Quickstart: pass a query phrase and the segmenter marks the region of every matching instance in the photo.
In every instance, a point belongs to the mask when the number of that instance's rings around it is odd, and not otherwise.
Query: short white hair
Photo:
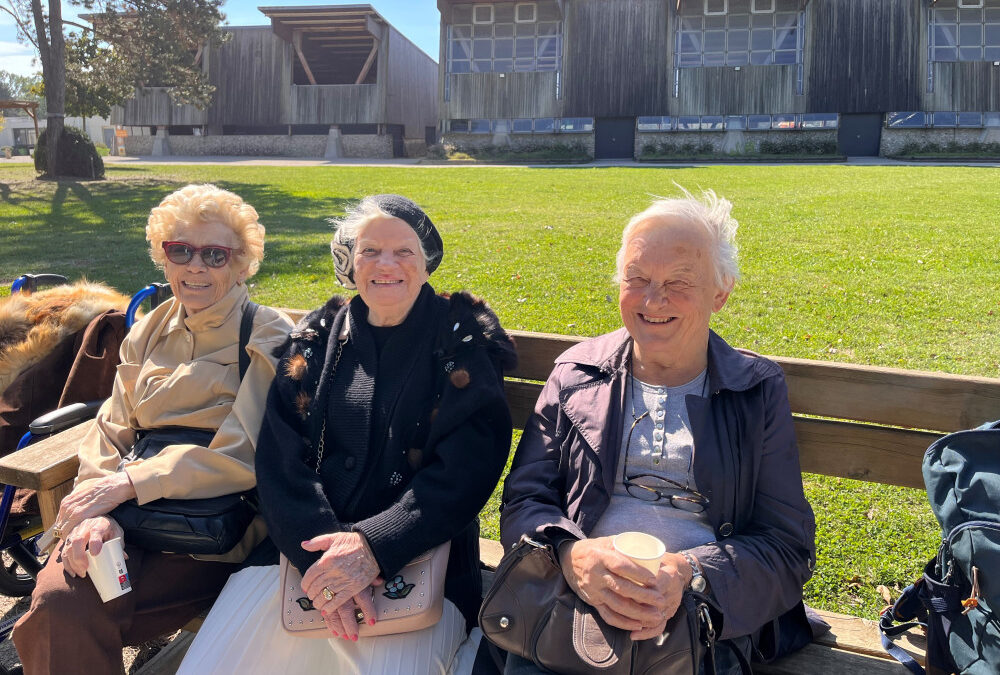
[[[620,282],[623,275],[627,245],[637,228],[644,223],[651,223],[653,227],[666,226],[672,221],[679,221],[701,225],[708,232],[713,244],[713,266],[715,270],[716,284],[719,289],[728,292],[732,290],[739,277],[738,250],[735,239],[738,223],[731,215],[732,205],[729,201],[716,195],[713,190],[703,190],[700,199],[681,187],[684,196],[679,198],[658,198],[645,210],[633,216],[623,230],[621,246],[617,254],[615,281]]]

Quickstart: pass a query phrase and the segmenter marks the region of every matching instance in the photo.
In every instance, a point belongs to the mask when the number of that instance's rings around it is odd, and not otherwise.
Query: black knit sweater
[[[478,567],[478,514],[490,496],[505,465],[510,446],[511,422],[503,391],[502,370],[517,364],[512,342],[486,304],[465,293],[438,297],[426,283],[408,316],[378,352],[367,319],[367,308],[358,296],[348,303],[336,296],[301,321],[284,344],[256,449],[256,468],[261,509],[275,544],[303,573],[320,555],[301,548],[301,542],[323,533],[357,530],[366,536],[384,577],[390,578],[415,556],[445,541],[453,541],[445,592],[472,624],[482,595]],[[323,450],[317,473],[321,436]]]

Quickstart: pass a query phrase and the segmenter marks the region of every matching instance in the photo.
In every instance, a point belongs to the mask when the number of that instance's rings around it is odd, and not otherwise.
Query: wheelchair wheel
[[[30,595],[35,587],[35,580],[17,561],[13,559],[8,551],[3,551],[0,555],[0,594],[12,597],[24,597]]]

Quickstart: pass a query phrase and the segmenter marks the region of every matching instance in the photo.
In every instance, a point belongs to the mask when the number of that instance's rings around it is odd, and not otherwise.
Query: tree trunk
[[[65,45],[62,31],[61,0],[49,0],[49,24],[46,26],[40,0],[30,0],[45,84],[47,111],[46,139],[47,143],[47,176],[56,177],[60,174],[58,148],[64,125],[65,86]]]

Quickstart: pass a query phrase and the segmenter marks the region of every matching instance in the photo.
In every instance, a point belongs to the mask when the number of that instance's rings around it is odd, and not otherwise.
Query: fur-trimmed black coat
[[[502,371],[516,365],[514,346],[489,306],[467,293],[439,296],[425,283],[407,318],[394,330],[379,352],[367,319],[367,307],[358,295],[348,302],[336,295],[298,324],[283,347],[256,449],[256,468],[261,509],[276,547],[303,573],[320,555],[300,548],[301,541],[338,530],[364,533],[387,580],[413,558],[447,540],[453,541],[445,592],[472,625],[481,599],[477,517],[498,482],[509,452],[512,425],[503,390]]]

